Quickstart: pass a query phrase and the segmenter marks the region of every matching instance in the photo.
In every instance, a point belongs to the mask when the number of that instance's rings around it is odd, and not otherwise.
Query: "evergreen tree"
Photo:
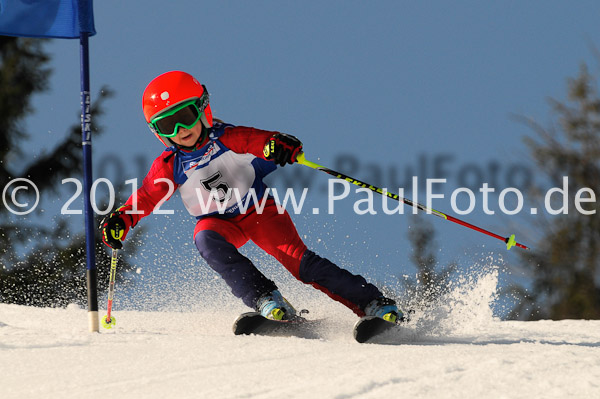
[[[26,156],[26,143],[29,136],[24,129],[24,119],[33,112],[30,102],[33,95],[47,89],[50,72],[48,65],[50,58],[43,50],[43,45],[48,40],[0,36],[0,187],[4,188],[13,178],[27,178],[36,185],[42,199],[49,193],[57,193],[63,178],[72,177],[81,179],[82,159],[80,122],[76,120],[65,136],[48,145],[50,151],[38,157]],[[33,213],[29,217],[13,215],[3,204],[0,208],[0,302],[41,306],[64,306],[73,302],[83,304],[86,298],[85,270],[85,235],[72,233],[63,215],[56,215],[51,222],[40,223]],[[99,294],[104,295],[107,285],[110,262],[108,252],[96,233],[96,254],[99,279]],[[98,124],[104,102],[112,93],[103,88],[91,109],[95,137],[102,132]],[[125,260],[119,263],[118,276],[119,282],[132,268]]]
[[[408,278],[403,281],[408,295],[415,304],[422,305],[429,305],[437,300],[448,291],[450,278],[452,274],[456,269],[456,263],[450,263],[438,271],[438,263],[435,253],[437,246],[435,242],[435,231],[433,225],[421,215],[412,215],[411,226],[408,235],[409,239],[412,244],[413,252],[411,256],[411,260],[417,270],[416,279]]]
[[[522,253],[523,267],[530,272],[533,283],[528,293],[521,289],[524,299],[513,315],[532,319],[547,318],[554,319],[575,318],[600,319],[600,219],[598,201],[595,196],[600,185],[600,100],[597,83],[586,66],[582,66],[578,77],[568,80],[568,98],[566,102],[551,101],[553,113],[556,118],[556,125],[546,128],[531,120],[526,121],[536,134],[525,140],[541,173],[548,177],[549,186],[531,195],[537,203],[543,203],[546,192],[551,187],[563,188],[563,176],[568,177],[568,213],[537,218],[537,227],[540,234],[539,242],[528,252]],[[594,197],[587,190],[580,193],[581,198],[595,198],[592,202],[581,203],[580,208],[594,214],[586,215],[575,207],[576,194],[585,187],[594,191]],[[563,197],[558,193],[552,197],[552,209],[561,209]]]

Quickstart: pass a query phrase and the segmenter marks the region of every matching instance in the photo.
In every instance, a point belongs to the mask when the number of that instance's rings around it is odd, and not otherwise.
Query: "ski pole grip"
[[[320,165],[310,161],[305,158],[304,152],[300,152],[296,157],[296,162],[314,169],[317,169],[324,168]]]

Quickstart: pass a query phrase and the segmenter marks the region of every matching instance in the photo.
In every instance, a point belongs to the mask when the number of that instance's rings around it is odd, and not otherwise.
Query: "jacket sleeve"
[[[151,214],[159,202],[168,200],[173,194],[178,185],[174,182],[173,169],[173,162],[174,160],[173,153],[169,151],[165,151],[159,157],[155,159],[146,177],[143,179],[141,187],[134,192],[125,203],[125,207],[130,208],[127,212],[131,215],[134,227],[138,223],[140,219]]]
[[[247,153],[254,155],[259,158],[264,159],[263,149],[268,139],[278,132],[276,131],[267,131],[249,127],[237,126],[232,127],[227,127],[219,140],[232,151],[242,154]]]

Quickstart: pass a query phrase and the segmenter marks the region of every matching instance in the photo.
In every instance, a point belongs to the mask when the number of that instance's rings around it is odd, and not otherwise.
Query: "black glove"
[[[274,161],[278,165],[283,166],[287,163],[291,164],[296,162],[296,157],[302,150],[302,142],[294,136],[282,133],[276,133],[265,144],[263,152],[265,159]]]
[[[108,246],[114,249],[122,249],[123,247],[122,241],[125,239],[130,227],[132,227],[133,219],[131,215],[125,213],[130,207],[122,206],[104,218],[101,223],[102,237],[104,243]]]

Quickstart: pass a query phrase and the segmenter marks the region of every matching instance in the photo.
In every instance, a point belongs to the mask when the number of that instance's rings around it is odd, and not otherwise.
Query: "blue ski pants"
[[[362,276],[353,274],[309,250],[300,238],[290,217],[287,212],[280,213],[273,200],[269,199],[262,212],[258,213],[255,208],[249,209],[247,213],[228,218],[220,217],[206,217],[198,221],[194,233],[194,241],[201,255],[206,261],[226,282],[235,296],[241,299],[248,307],[255,308],[257,300],[265,294],[277,289],[275,283],[258,270],[251,260],[236,250],[250,240],[269,254],[275,257],[295,278],[320,290],[335,300],[344,304],[360,316],[364,316],[364,309],[368,303],[382,295],[378,288],[366,281]]]

